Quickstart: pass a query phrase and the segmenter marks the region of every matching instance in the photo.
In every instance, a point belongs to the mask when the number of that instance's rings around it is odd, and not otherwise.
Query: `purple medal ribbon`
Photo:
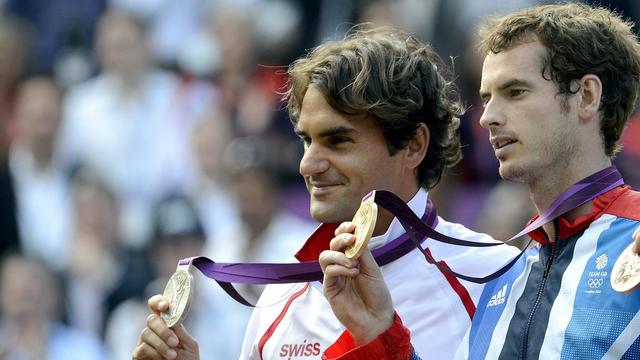
[[[216,262],[206,257],[199,256],[180,260],[179,265],[186,265],[191,263],[206,276],[215,280],[227,294],[240,303],[249,306],[255,306],[248,301],[233,287],[231,283],[252,284],[279,284],[318,281],[322,280],[323,274],[319,262],[283,263],[224,263]],[[405,233],[381,247],[371,252],[379,266],[385,265],[405,255],[416,248],[409,233]],[[408,211],[421,223],[431,228],[436,227],[438,217],[435,208],[429,199],[422,219],[420,219],[407,207]],[[319,228],[313,233],[308,241],[316,237],[321,236],[329,230],[332,235],[335,224],[321,224]],[[332,239],[326,238],[327,244]],[[401,199],[402,204],[406,205]]]
[[[567,212],[581,205],[614,188],[624,184],[623,178],[615,167],[611,166],[589,176],[575,184],[565,191],[534,221],[517,234],[504,242],[492,243],[478,243],[452,238],[440,233],[420,222],[411,211],[407,212],[398,202],[402,202],[399,198],[392,201],[398,208],[394,214],[409,233],[414,244],[423,254],[428,262],[436,266],[442,271],[449,273],[461,279],[476,283],[485,283],[499,277],[511,268],[524,253],[528,246],[523,249],[519,254],[504,265],[497,271],[484,277],[474,277],[458,273],[438,263],[430,254],[422,248],[416,239],[416,235],[427,236],[435,240],[449,244],[476,247],[483,247],[501,245],[509,242],[540,227]],[[393,194],[388,192],[381,192],[380,196],[387,197],[397,197]]]
[[[419,219],[402,199],[389,191],[375,191],[375,202],[395,215],[407,232],[383,246],[371,252],[379,266],[387,264],[401,257],[416,248],[420,249],[429,263],[459,278],[478,283],[483,283],[498,277],[508,270],[523,254],[524,250],[495,273],[484,277],[473,277],[457,273],[439,264],[420,244],[427,238],[454,245],[474,247],[483,247],[504,245],[503,242],[482,243],[453,238],[438,232],[434,229],[437,222],[436,209],[429,200],[423,218]],[[205,257],[194,257],[180,260],[180,264],[186,264],[190,262],[206,276],[215,280],[233,298],[244,305],[253,306],[237,292],[230,283],[259,284],[274,284],[319,281],[323,276],[320,265],[317,261],[297,263],[217,263]],[[561,215],[624,183],[620,174],[615,167],[611,166],[596,173],[578,182],[562,193],[542,215],[520,232],[505,242],[511,241],[543,225]],[[310,238],[316,236],[333,225],[323,223]]]

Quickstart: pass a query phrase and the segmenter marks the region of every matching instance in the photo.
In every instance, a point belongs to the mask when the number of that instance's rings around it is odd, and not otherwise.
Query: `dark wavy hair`
[[[612,11],[602,8],[573,3],[569,4],[541,6],[525,9],[502,17],[490,18],[479,30],[481,40],[479,48],[483,53],[498,53],[523,43],[538,40],[547,50],[542,66],[542,76],[556,84],[559,94],[566,96],[577,92],[576,81],[588,74],[596,74],[602,83],[602,93],[600,109],[601,117],[601,135],[607,156],[611,157],[620,150],[619,140],[625,125],[636,105],[640,75],[640,46],[637,38],[632,31],[633,24]]]
[[[405,147],[416,134],[416,130],[420,123],[426,124],[430,133],[428,152],[418,169],[418,175],[421,186],[431,188],[439,182],[445,168],[455,165],[461,159],[460,142],[457,132],[462,107],[453,83],[445,77],[446,66],[430,46],[414,37],[392,28],[366,29],[367,25],[358,25],[343,40],[328,42],[318,46],[290,66],[287,90],[284,95],[291,120],[295,125],[298,121],[304,96],[310,85],[320,91],[333,109],[347,115],[358,115],[365,114],[372,117],[383,131],[390,156]]]

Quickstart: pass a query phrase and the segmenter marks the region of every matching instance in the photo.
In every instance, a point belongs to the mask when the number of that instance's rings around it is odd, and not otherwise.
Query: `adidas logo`
[[[487,305],[487,308],[492,306],[496,306],[504,303],[506,295],[507,285],[505,284],[497,293],[493,295]]]

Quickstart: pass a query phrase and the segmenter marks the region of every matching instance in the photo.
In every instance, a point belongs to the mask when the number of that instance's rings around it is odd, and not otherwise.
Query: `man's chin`
[[[500,161],[499,170],[499,174],[503,180],[513,180],[512,177],[513,177],[512,170],[510,166],[501,162]]]
[[[320,211],[313,211],[312,209],[311,214],[312,218],[317,221],[321,223],[338,223],[341,222],[334,217],[330,212]]]
[[[500,162],[499,169],[499,173],[502,179],[507,180],[518,182],[526,182],[527,178],[527,174],[522,167],[516,166],[515,164],[511,163]]]
[[[310,208],[311,216],[317,221],[323,223],[340,223],[346,221],[350,221],[354,215],[348,216],[345,215],[345,210],[338,206],[329,206],[326,204],[312,203]],[[355,214],[355,210],[353,213]]]

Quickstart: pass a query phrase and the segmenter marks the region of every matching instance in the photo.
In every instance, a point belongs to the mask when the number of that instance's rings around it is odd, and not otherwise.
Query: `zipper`
[[[547,246],[549,250],[549,257],[544,267],[542,279],[538,288],[537,295],[529,315],[523,335],[521,352],[519,359],[527,359],[528,343],[528,337],[535,313],[542,297],[549,272],[554,259],[557,247],[558,237],[558,224],[555,218],[553,222],[555,231],[554,238],[554,242],[547,241]]]

